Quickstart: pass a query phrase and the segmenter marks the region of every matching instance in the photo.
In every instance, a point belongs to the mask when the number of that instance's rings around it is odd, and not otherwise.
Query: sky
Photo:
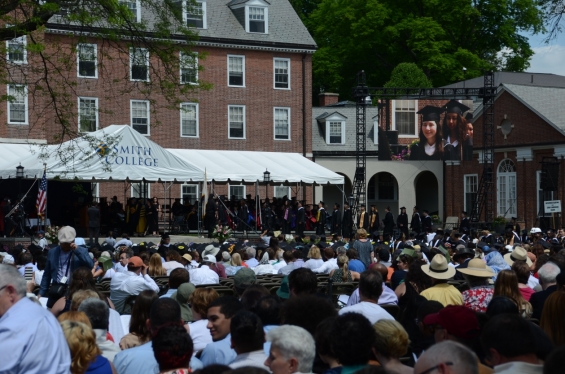
[[[530,42],[530,44],[535,53],[530,62],[530,68],[527,69],[528,72],[541,73],[549,73],[561,75],[565,75],[565,35],[561,33],[547,45],[543,41],[545,35],[528,35]]]

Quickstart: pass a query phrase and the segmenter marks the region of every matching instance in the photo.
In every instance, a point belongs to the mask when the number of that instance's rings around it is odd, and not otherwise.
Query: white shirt
[[[193,352],[194,355],[199,351],[205,348],[208,344],[213,342],[209,329],[207,328],[208,320],[206,319],[202,319],[189,324],[190,335],[192,339],[194,347]]]
[[[436,234],[435,233],[431,233],[427,235],[427,242],[430,243],[434,238]]]
[[[263,351],[263,349],[254,351],[237,355],[235,359],[229,366],[231,369],[235,369],[243,367],[257,367],[269,371],[268,367],[264,365],[265,360],[266,362],[267,357]]]
[[[118,262],[114,265],[114,269],[116,272],[123,273],[127,272],[127,266],[123,266],[120,262]]]
[[[304,263],[304,267],[307,268],[312,269],[310,270],[316,269],[323,265],[324,261],[321,259],[309,259]]]
[[[381,295],[378,300],[378,304],[381,305],[387,304],[391,304],[398,305],[398,298],[393,290],[387,286],[383,284],[383,291]],[[358,287],[348,299],[347,306],[358,304],[360,302],[359,289]]]
[[[131,241],[126,238],[122,238],[121,240],[117,241],[115,245],[114,244],[114,248],[118,248],[120,246],[124,245],[130,247],[134,244]]]
[[[169,261],[163,263],[162,266],[167,272],[167,276],[169,276],[172,270],[176,269],[177,268],[184,268],[184,265],[176,261]]]
[[[43,249],[47,247],[48,246],[48,242],[46,238],[41,238],[38,242],[38,246]]]
[[[273,265],[274,269],[278,271],[279,270],[283,267],[287,265],[287,264],[282,258],[280,261],[274,264]]]
[[[159,293],[159,287],[149,275],[140,276],[135,273],[130,271],[120,272],[113,275],[110,285],[110,292],[111,290],[110,298],[114,304],[117,311],[122,311],[127,297],[132,295],[136,295],[145,290],[152,290]]]
[[[208,284],[219,284],[219,277],[217,273],[212,270],[206,265],[202,265],[200,268],[191,270],[189,271],[190,277],[190,283],[195,285]]]
[[[534,277],[530,274],[527,285],[532,289],[533,289],[538,286],[539,286],[539,280]]]
[[[425,153],[430,156],[432,156],[435,152],[435,143],[432,145],[428,145],[430,144],[426,143],[425,148]]]
[[[331,258],[325,262],[319,267],[311,270],[316,273],[327,274],[328,274],[333,270],[334,270],[338,269],[337,260],[336,258]]]
[[[260,264],[252,269],[255,273],[257,275],[273,274],[277,274],[278,271],[270,264]]]
[[[107,359],[111,362],[113,362],[115,355],[121,351],[120,347],[112,341],[108,340],[106,334],[108,330],[98,329],[93,329],[96,335],[96,343],[101,351],[101,355]]]
[[[495,366],[494,367],[494,373],[499,374],[543,374],[543,365],[539,364],[531,364],[523,362],[511,362]]]
[[[339,316],[350,312],[362,314],[364,316],[370,321],[371,325],[382,319],[395,320],[392,316],[381,307],[377,304],[364,301],[359,303],[351,306],[347,306],[339,310]]]

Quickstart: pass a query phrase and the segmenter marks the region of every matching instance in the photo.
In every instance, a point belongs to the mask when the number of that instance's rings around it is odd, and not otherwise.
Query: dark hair
[[[215,307],[220,307],[220,313],[224,315],[228,319],[232,318],[236,313],[243,309],[243,305],[236,297],[232,296],[221,296],[213,301],[209,304],[208,309]]]
[[[505,296],[496,296],[491,299],[488,305],[486,311],[486,315],[490,318],[494,317],[501,314],[519,314],[519,310],[517,304],[511,299]]]
[[[188,368],[193,352],[193,342],[189,334],[187,334],[183,326],[179,325],[167,325],[158,329],[152,340],[153,353],[161,371],[168,371],[173,369]]]
[[[38,257],[37,255],[36,265],[39,271],[45,270],[47,259],[47,257],[43,255],[39,255]]]
[[[383,289],[383,279],[381,274],[376,270],[367,270],[362,272],[360,276],[359,287],[359,293],[366,298],[371,299],[376,301],[382,293]]]
[[[259,317],[253,313],[242,309],[231,318],[230,325],[230,331],[232,343],[242,353],[246,353],[262,349],[265,340],[263,326]]]
[[[96,287],[93,277],[91,269],[83,266],[76,269],[72,272],[68,290],[66,296],[67,300],[71,299],[74,293],[80,290],[91,290],[97,293],[102,301],[108,299],[101,294]]]
[[[416,259],[409,267],[409,268],[404,281],[406,285],[410,284],[414,284],[418,287],[417,292],[420,293],[428,288],[432,286],[433,282],[432,278],[424,273],[421,266],[425,264],[425,262],[423,259]]]
[[[545,360],[543,370],[543,374],[558,374],[562,373],[563,367],[565,367],[565,346],[561,346],[553,350]]]
[[[536,258],[534,269],[533,273],[537,273],[542,266],[548,262],[549,262],[549,255],[544,253]]]
[[[23,265],[24,265],[33,261],[33,257],[31,253],[26,251],[27,252],[22,252],[20,256],[20,264]]]
[[[240,300],[242,304],[244,309],[251,311],[256,307],[259,301],[262,297],[270,295],[269,290],[263,286],[259,284],[254,284],[247,287],[244,291],[242,295]]]
[[[156,333],[159,328],[166,324],[181,323],[181,310],[180,306],[176,300],[169,298],[158,298],[152,305],[150,311],[150,319],[151,327],[153,334]]]
[[[346,251],[346,254],[350,261],[354,259],[358,259],[359,258],[357,249],[351,248]]]
[[[304,294],[315,294],[317,290],[317,276],[311,269],[307,268],[299,268],[293,271],[288,275],[289,288],[295,295]]]
[[[275,249],[273,250],[277,250],[279,247],[279,242],[277,238],[275,237],[271,237],[269,241],[269,247]]]
[[[257,314],[261,320],[264,326],[271,325],[279,325],[280,321],[281,303],[279,298],[274,295],[269,295],[260,299],[253,309],[251,311]]]
[[[460,144],[463,144],[464,139],[467,132],[467,122],[460,114],[454,113],[457,114],[457,127],[453,130],[457,132],[457,139]],[[443,136],[443,139],[447,139],[451,134],[451,130],[447,123],[447,112],[443,120],[443,124],[441,130],[438,122],[438,133]]]
[[[270,260],[275,260],[276,258],[275,251],[271,248],[267,248],[266,253],[268,253],[269,259]]]
[[[483,329],[481,336],[481,343],[486,356],[490,357],[490,349],[494,349],[502,356],[509,358],[535,353],[535,348],[532,344],[535,337],[529,326],[529,322],[517,314],[502,314],[494,317],[489,320]]]
[[[294,256],[292,251],[288,250],[286,251],[284,251],[283,256],[284,261],[287,263],[292,262],[294,260]]]
[[[327,318],[320,322],[316,329],[315,336],[314,334],[316,349],[318,355],[322,355],[329,356],[335,359],[335,355],[332,351],[331,346],[332,338],[331,333],[331,329],[337,318],[337,316]]]
[[[302,295],[288,299],[282,306],[281,315],[281,324],[295,325],[304,328],[314,336],[317,327],[320,322],[326,318],[336,316],[337,312],[332,303],[327,299],[312,295]]]
[[[295,250],[292,254],[293,254],[293,258],[296,259],[304,259],[304,257],[305,257],[303,252],[299,250]]]
[[[205,368],[199,369],[193,372],[193,374],[223,374],[227,372],[233,372],[229,366],[217,364],[213,364],[213,365],[206,366]]]
[[[152,290],[143,290],[136,298],[132,309],[129,327],[129,332],[138,336],[141,341],[145,341],[149,340],[151,335],[149,329],[148,331],[146,322],[149,318],[151,307],[155,301],[159,299],[158,294]]]
[[[337,317],[332,325],[330,335],[332,352],[343,366],[364,365],[368,363],[371,353],[372,345],[375,339],[376,333],[368,319],[364,316],[358,313],[346,313]]]
[[[184,268],[176,268],[171,271],[169,277],[169,281],[168,281],[170,290],[171,289],[178,289],[180,285],[184,283],[188,283],[190,280],[190,276],[188,271]]]
[[[429,315],[432,314],[438,313],[440,310],[444,308],[443,304],[437,301],[433,300],[426,300],[419,304],[417,311],[417,316],[418,320],[423,322],[424,318]]]
[[[512,265],[511,269],[516,273],[518,280],[518,282],[523,284],[527,284],[530,276],[530,268],[525,261],[515,261]]]
[[[164,257],[170,257],[168,258],[172,261],[176,261],[180,263],[181,263],[181,257],[178,251],[171,249],[166,252],[166,256]]]

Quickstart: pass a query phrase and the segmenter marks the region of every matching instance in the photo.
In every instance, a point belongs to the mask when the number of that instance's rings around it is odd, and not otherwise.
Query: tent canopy
[[[313,162],[297,153],[269,152],[242,151],[167,149],[171,153],[185,160],[189,160],[205,170],[209,181],[222,182],[242,182],[253,183],[263,181],[263,174],[267,169],[270,173],[271,182],[276,183],[333,184],[344,184],[344,176],[333,172],[320,165]]]
[[[177,182],[204,181],[204,170],[170,153],[162,147],[140,134],[131,127],[126,125],[111,125],[98,131],[86,134],[81,137],[65,142],[59,145],[50,145],[45,147],[24,145],[27,149],[27,157],[21,158],[15,153],[0,164],[0,175],[4,178],[9,177],[15,177],[15,168],[20,162],[25,168],[24,172],[27,178],[41,176],[43,172],[43,164],[46,164],[48,179],[70,180],[147,181],[151,182],[162,181],[173,181]]]

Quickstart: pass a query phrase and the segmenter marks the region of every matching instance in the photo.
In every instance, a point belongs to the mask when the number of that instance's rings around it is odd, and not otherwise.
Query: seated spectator
[[[271,347],[269,355],[265,362],[265,364],[273,374],[312,373],[312,367],[315,356],[315,344],[311,334],[299,326],[286,325],[275,328],[267,334],[267,338],[271,343]]]
[[[173,325],[160,328],[153,338],[153,354],[158,365],[160,373],[174,373],[178,374],[185,373],[190,373],[190,363],[193,352],[193,344],[190,335],[186,334],[186,330],[181,325]]]
[[[437,301],[430,301],[425,299],[417,305],[416,319],[415,320],[417,326],[417,330],[411,329],[412,325],[408,322],[403,322],[403,325],[408,333],[411,341],[411,347],[414,354],[419,355],[435,343],[434,337],[435,333],[433,326],[424,325],[424,321],[427,316],[438,312],[444,308],[442,304]]]
[[[210,265],[216,263],[216,258],[212,255],[206,255],[202,260],[202,265],[198,268],[190,271],[190,280],[195,286],[205,284],[219,284],[219,276],[215,271],[211,270]]]
[[[252,268],[256,275],[274,274],[278,273],[270,262],[270,257],[268,251],[270,250],[272,253],[272,249],[268,249],[262,256],[260,263],[256,267]]]
[[[121,349],[112,341],[107,339],[108,328],[109,324],[109,309],[106,303],[97,298],[90,298],[83,301],[78,308],[77,310],[85,313],[89,320],[96,337],[96,344],[101,351],[101,355],[111,362],[113,362],[115,356]]]
[[[565,365],[565,346],[561,346],[553,350],[551,354],[547,358],[544,363],[543,370],[543,374],[561,374]]]
[[[504,255],[504,259],[510,267],[516,262],[521,262],[526,264],[530,268],[533,264],[530,258],[529,258],[525,249],[521,247],[516,246],[513,251],[508,253]],[[532,289],[539,288],[539,281],[534,277],[530,274],[528,278],[527,285]]]
[[[226,275],[229,276],[233,276],[238,271],[242,268],[244,267],[242,263],[241,257],[239,253],[233,253],[231,257],[230,265],[225,267],[226,271]]]
[[[148,274],[152,277],[161,276],[165,276],[167,275],[167,271],[163,266],[163,262],[161,256],[157,253],[155,253],[151,255],[149,262]]]
[[[307,268],[300,268],[293,271],[289,274],[288,280],[290,292],[290,297],[294,297],[298,295],[309,294],[315,294],[317,291],[317,277],[315,273],[311,270]]]
[[[166,271],[167,275],[170,275],[171,271],[178,268],[184,268],[184,265],[182,264],[182,260],[180,255],[179,252],[173,249],[169,249],[166,253],[165,261],[162,265],[162,266]]]
[[[158,292],[159,288],[155,282],[147,273],[147,267],[137,255],[128,259],[128,271],[115,274],[111,280],[110,289],[110,298],[115,306],[117,311],[123,313],[126,308],[125,300],[132,295],[136,295],[145,290],[151,290]]]
[[[71,373],[81,374],[87,372],[105,374],[113,374],[113,367],[109,360],[102,356],[101,352],[96,343],[96,337],[91,327],[81,322],[67,320],[60,323],[71,353],[72,361],[70,367]]]
[[[538,271],[539,282],[543,290],[535,293],[531,296],[530,300],[533,310],[532,318],[540,320],[545,302],[550,295],[557,290],[556,278],[561,272],[559,267],[553,263],[549,262],[540,267]]]
[[[540,326],[550,338],[555,346],[561,346],[565,345],[565,292],[553,292],[547,299],[544,306],[540,322]]]
[[[352,373],[362,368],[367,365],[371,356],[371,348],[375,340],[376,334],[369,320],[362,315],[357,313],[347,313],[338,315],[331,329],[330,335],[331,337],[331,348],[337,359],[343,366],[342,373]]]
[[[495,316],[508,313],[511,314],[519,314],[518,308],[515,302],[509,298],[505,296],[494,296],[488,306],[486,311],[486,315],[489,319]]]
[[[207,326],[210,332],[213,342],[207,345],[203,350],[200,358],[204,366],[208,366],[214,364],[220,364],[229,365],[236,358],[236,353],[231,347],[230,325],[232,317],[238,312],[243,309],[241,302],[237,298],[230,296],[223,296],[211,302],[207,312],[208,322]]]
[[[343,254],[338,256],[337,260],[337,264],[338,268],[330,272],[329,276],[333,281],[335,283],[352,282],[356,280],[359,280],[360,274],[357,272],[349,270],[349,257]]]
[[[193,321],[192,311],[189,305],[189,301],[190,295],[196,290],[195,286],[191,283],[182,283],[178,288],[171,296],[172,299],[178,302],[181,308],[181,317],[185,324]]]
[[[399,358],[403,356],[407,353],[410,342],[408,334],[400,324],[396,321],[383,319],[374,324],[373,327],[376,333],[376,337],[372,346],[374,354],[378,361],[386,370],[400,374],[413,374],[413,368],[405,365],[400,362]]]
[[[337,315],[337,311],[330,300],[316,296],[307,294],[291,298],[282,304],[281,315],[281,324],[300,326],[305,329],[313,335],[314,335],[317,327],[320,322],[327,318],[332,317]]]
[[[523,317],[528,318],[532,315],[533,311],[530,303],[524,299],[519,290],[518,283],[518,279],[515,272],[511,270],[502,270],[498,275],[495,283],[493,296],[505,296],[516,302],[520,313]]]
[[[248,247],[246,250],[249,259],[245,261],[246,265],[251,269],[258,265],[259,263],[255,257],[256,255],[256,249],[252,247]]]
[[[529,322],[520,316],[515,314],[504,314],[493,317],[489,320],[483,329],[481,336],[481,343],[489,363],[493,365],[495,373],[509,374],[518,373],[542,373],[542,368],[536,355],[536,348],[534,344],[535,335],[530,328]]]
[[[314,245],[312,246],[311,246],[307,256],[308,260],[304,263],[304,267],[309,269],[312,270],[317,268],[323,265],[323,261],[319,247],[318,247]]]
[[[190,295],[189,300],[190,307],[192,312],[193,322],[188,325],[188,331],[192,339],[194,347],[195,354],[205,348],[208,344],[213,342],[212,337],[207,327],[208,321],[207,316],[207,312],[210,304],[219,297],[218,293],[212,288],[198,288]]]
[[[312,269],[314,273],[321,274],[329,274],[333,270],[338,269],[337,261],[337,257],[341,254],[345,254],[345,247],[337,247],[337,254],[332,247],[327,247],[323,249],[324,255],[326,260],[321,266],[315,269]]]
[[[528,286],[528,280],[531,274],[529,266],[525,262],[521,261],[515,261],[512,265],[511,269],[515,272],[518,279],[518,287],[520,292],[525,300],[529,302],[531,297],[535,292],[533,289]]]
[[[33,262],[33,257],[31,253],[27,251],[20,254],[20,262],[22,265],[17,269],[20,273],[26,280],[31,281],[34,272],[38,270],[36,266]]]
[[[253,269],[246,268],[241,269],[234,275],[233,280],[234,288],[237,294],[237,295],[241,296],[248,287],[256,283],[257,279],[255,272],[254,273]]]
[[[341,315],[352,312],[361,314],[369,320],[372,325],[381,319],[395,319],[388,312],[378,305],[378,300],[382,292],[383,283],[381,274],[375,270],[369,270],[362,273],[359,284],[360,303],[340,309],[339,314]]]
[[[337,318],[338,317],[329,317],[320,322],[316,330],[315,337],[316,352],[322,361],[330,367],[321,374],[341,374],[342,367],[331,348],[332,336],[330,335],[331,329]]]
[[[414,261],[414,257],[405,253],[401,253],[393,262],[392,267],[394,271],[390,277],[391,287],[395,291],[398,285],[402,283],[406,276],[409,268],[413,261]]]
[[[288,265],[284,267],[280,268],[278,274],[281,274],[286,275],[290,274],[293,270],[301,268],[304,266],[304,256],[303,252],[299,250],[295,250],[295,251],[291,253],[293,254],[293,258],[292,262],[288,262]]]
[[[186,283],[190,282],[190,276],[188,271],[184,268],[174,268],[170,273],[168,281],[168,285],[169,287],[166,293],[160,296],[162,298],[169,297],[176,292],[180,285]]]
[[[456,271],[453,267],[449,266],[445,257],[443,254],[436,254],[433,258],[430,264],[422,265],[423,272],[432,278],[433,286],[421,292],[422,296],[429,300],[437,300],[445,306],[450,305],[463,305],[463,298],[460,291],[452,285],[448,284],[447,280],[453,277]]]
[[[355,248],[351,248],[347,250],[346,254],[349,259],[349,269],[353,272],[361,273],[367,269],[365,265],[362,261],[359,260],[359,256],[357,251]]]
[[[278,261],[273,264],[274,269],[279,273],[279,270],[284,267],[291,263],[294,259],[292,251],[284,251],[283,249],[279,249],[277,252],[277,257]]]
[[[445,373],[470,374],[478,374],[479,372],[477,359],[473,352],[461,344],[451,341],[447,341],[434,345],[424,352],[417,362],[414,368],[414,374],[426,374],[434,372]]]
[[[158,298],[158,294],[152,290],[144,290],[136,298],[132,311],[129,327],[129,333],[127,334],[120,340],[119,345],[122,350],[139,346],[150,341],[151,333],[147,326],[147,320],[149,319],[151,306]]]
[[[122,238],[115,243],[114,248],[118,248],[122,246],[131,247],[133,246],[133,243],[129,240],[129,236],[127,233],[123,233],[122,236]],[[127,264],[122,264],[124,267],[124,269]],[[133,255],[129,257],[131,257],[134,255],[132,254]]]
[[[257,315],[248,311],[243,310],[234,315],[230,322],[231,344],[237,355],[234,360],[229,366],[233,369],[244,367],[254,367],[265,368],[264,364],[267,357],[263,350],[263,345],[265,341],[265,335],[261,321]]]
[[[494,272],[489,268],[483,260],[477,258],[467,262],[467,266],[464,268],[457,268],[457,271],[462,274],[469,287],[469,289],[462,292],[464,306],[476,312],[486,312],[487,307],[493,296],[494,291],[493,287],[489,284],[489,280],[494,276]]]

